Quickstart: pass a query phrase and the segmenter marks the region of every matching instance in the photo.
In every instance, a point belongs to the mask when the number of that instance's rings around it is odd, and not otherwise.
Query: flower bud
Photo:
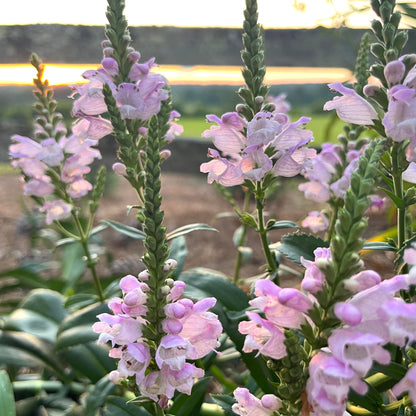
[[[149,280],[150,275],[148,271],[149,270],[145,270],[141,272],[140,272],[138,276],[139,280],[143,282]]]
[[[366,84],[368,85],[364,86],[363,91],[364,95],[371,98],[375,97],[378,92],[380,91],[380,87],[376,85],[372,84]]]
[[[116,60],[110,57],[106,57],[101,62],[104,69],[112,76],[114,76],[118,74],[119,73],[119,69],[118,64]]]
[[[387,81],[390,85],[391,86],[398,84],[401,82],[404,76],[405,72],[405,66],[402,61],[396,60],[391,62],[390,62],[385,66],[384,71],[384,75]]]
[[[126,166],[122,163],[117,162],[112,165],[112,169],[117,175],[124,176],[126,175]]]
[[[134,50],[128,54],[128,60],[134,63],[138,62],[140,60],[141,56],[140,52]]]
[[[107,47],[103,49],[103,55],[106,59],[106,57],[111,57],[114,53],[114,49],[111,47]]]
[[[347,303],[339,302],[334,306],[334,312],[338,319],[351,326],[355,326],[359,324],[362,320],[362,316],[360,310],[356,306]]]
[[[165,160],[168,159],[171,155],[171,151],[167,149],[165,149],[160,152],[160,156],[161,160]]]

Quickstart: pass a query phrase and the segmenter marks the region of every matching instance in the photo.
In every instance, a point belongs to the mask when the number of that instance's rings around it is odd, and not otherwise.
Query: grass
[[[337,137],[343,130],[344,123],[336,117],[334,117],[335,113],[330,113],[326,114],[318,114],[311,116],[312,120],[307,124],[307,128],[313,131],[315,139],[313,143],[314,146],[319,146],[324,142],[330,141],[335,143]],[[180,118],[179,124],[181,124],[184,128],[184,132],[181,137],[186,138],[199,139],[204,130],[209,129],[210,125],[205,119],[204,117],[185,117]],[[301,115],[297,114],[292,116],[292,120],[297,120]]]

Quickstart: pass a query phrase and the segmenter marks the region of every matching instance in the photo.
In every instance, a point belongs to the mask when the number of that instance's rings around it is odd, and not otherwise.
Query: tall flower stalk
[[[100,152],[94,148],[100,138],[111,131],[110,125],[103,121],[98,128],[91,127],[88,122],[75,125],[71,135],[67,135],[67,131],[63,123],[61,114],[56,111],[57,103],[53,96],[53,91],[49,86],[48,81],[43,79],[44,65],[34,53],[30,61],[37,71],[37,77],[34,82],[36,88],[34,92],[37,102],[34,107],[38,115],[35,125],[35,140],[16,135],[11,138],[17,143],[10,146],[10,154],[14,159],[12,164],[22,170],[25,179],[24,190],[25,194],[30,195],[39,205],[41,211],[46,213],[46,224],[54,223],[65,237],[81,244],[86,260],[86,264],[92,275],[98,299],[102,302],[105,298],[96,269],[97,257],[91,253],[89,245],[95,214],[99,205],[99,200],[103,193],[106,173],[104,167],[99,169],[94,187],[86,180],[84,175],[90,172],[90,165],[94,159],[101,158]],[[76,201],[91,192],[89,206],[89,212],[84,222],[82,208]],[[71,231],[61,222],[70,217],[75,231]]]
[[[263,36],[262,27],[258,24],[257,1],[247,0],[244,13],[243,34],[244,49],[241,54],[245,67],[242,72],[246,86],[239,89],[238,93],[245,103],[237,104],[236,111],[223,114],[220,118],[214,115],[207,115],[207,121],[218,124],[203,133],[203,137],[210,137],[218,150],[210,149],[208,154],[213,160],[201,165],[201,172],[208,173],[208,183],[216,182],[226,187],[238,185],[243,185],[256,202],[256,211],[254,215],[245,211],[235,209],[242,223],[252,228],[258,233],[266,260],[266,273],[274,281],[279,281],[278,270],[279,264],[276,253],[271,250],[268,234],[275,224],[275,220],[266,221],[265,208],[267,191],[273,188],[279,176],[292,177],[300,173],[311,158],[315,155],[315,151],[305,146],[313,140],[312,132],[303,128],[311,120],[303,116],[297,122],[290,122],[289,116],[274,104],[266,100],[269,89],[263,82],[265,74]]]
[[[161,169],[163,146],[173,138],[172,127],[172,109],[170,95],[164,78],[150,71],[154,64],[152,59],[143,64],[138,63],[141,54],[130,47],[131,40],[123,14],[124,2],[109,0],[107,14],[109,22],[106,28],[107,39],[104,43],[102,67],[94,74],[88,74],[91,89],[98,78],[102,93],[99,104],[105,103],[119,147],[118,156],[120,160],[116,169],[126,178],[137,192],[139,201],[137,218],[141,221],[145,237],[144,241],[145,251],[142,260],[146,268],[137,278],[131,275],[124,276],[120,282],[122,297],[112,299],[109,303],[111,314],[105,313],[98,316],[99,320],[94,326],[94,331],[100,334],[99,343],[111,342],[110,356],[119,360],[117,370],[109,374],[112,381],[128,386],[138,397],[150,399],[155,403],[154,415],[162,415],[176,392],[190,394],[195,379],[204,376],[204,371],[186,360],[199,360],[219,346],[218,339],[223,329],[216,315],[208,311],[216,303],[214,298],[206,298],[196,303],[181,297],[185,288],[184,282],[173,280],[171,276],[177,262],[169,257],[166,229],[163,224],[164,213],[161,207]]]

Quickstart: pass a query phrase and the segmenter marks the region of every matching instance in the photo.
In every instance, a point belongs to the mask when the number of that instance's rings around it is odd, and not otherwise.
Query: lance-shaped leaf
[[[196,231],[219,231],[214,228],[202,223],[196,223],[192,224],[189,224],[178,228],[168,233],[167,234],[167,241],[169,241],[180,236],[183,236],[191,232]]]
[[[0,415],[5,416],[16,416],[16,411],[15,407],[14,396],[12,386],[10,381],[8,375],[5,370],[1,370],[0,373]]]

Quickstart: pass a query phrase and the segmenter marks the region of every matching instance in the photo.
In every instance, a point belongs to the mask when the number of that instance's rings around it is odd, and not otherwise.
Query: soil
[[[228,203],[213,185],[207,185],[205,175],[193,175],[167,172],[163,174],[162,183],[163,208],[165,212],[165,223],[168,232],[191,223],[206,223],[219,231],[196,231],[187,235],[186,239],[189,252],[184,269],[201,266],[221,271],[231,277],[234,270],[236,251],[232,241],[233,234],[240,224]],[[17,267],[31,259],[50,260],[51,251],[40,246],[31,247],[30,232],[31,228],[28,216],[23,214],[25,204],[30,207],[30,199],[22,197],[22,186],[17,174],[0,175],[0,271]],[[137,274],[143,267],[140,261],[142,250],[142,243],[108,229],[101,233],[106,252],[100,256],[100,271],[101,275],[124,274]],[[322,208],[311,201],[305,200],[302,193],[297,190],[298,179],[284,181],[266,207],[268,218],[300,222],[309,211]],[[129,184],[121,178],[115,177],[97,212],[97,222],[103,219],[110,219],[132,226],[139,226],[132,211],[129,215],[126,207],[137,202],[136,196]],[[247,244],[254,250],[251,259],[242,268],[240,276],[248,282],[250,277],[263,273],[264,261],[257,235],[249,229]],[[392,276],[392,259],[388,253],[373,253],[365,258],[368,268],[374,268],[382,274]],[[373,235],[386,228],[386,212],[379,212],[371,216],[368,234]],[[272,241],[278,241],[281,235],[291,230],[282,232],[272,231],[271,236]],[[291,278],[283,281],[283,285],[297,284],[300,280]],[[300,268],[290,261],[284,261],[288,266]],[[235,197],[239,200],[243,197],[237,193]]]

